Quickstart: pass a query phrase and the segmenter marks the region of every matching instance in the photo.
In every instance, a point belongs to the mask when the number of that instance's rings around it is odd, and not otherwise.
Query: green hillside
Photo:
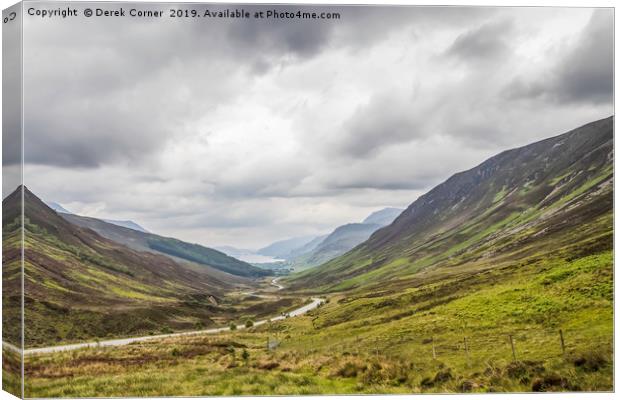
[[[25,346],[32,347],[50,344],[77,342],[95,338],[123,337],[146,334],[195,329],[223,324],[242,315],[252,316],[256,310],[263,314],[272,308],[268,305],[258,306],[255,301],[244,301],[229,294],[242,290],[247,290],[255,286],[252,281],[205,267],[197,268],[179,263],[168,257],[153,253],[136,251],[100,236],[94,231],[74,225],[62,218],[24,187],[25,221]],[[2,293],[6,318],[20,316],[20,307],[19,245],[21,236],[19,220],[21,188],[3,200],[3,245],[5,289]],[[19,327],[9,323],[5,327],[4,340],[19,344]]]
[[[562,135],[498,154],[473,169],[456,174],[415,201],[391,225],[376,232],[365,242],[346,254],[319,267],[287,278],[292,288],[326,292],[359,289],[369,290],[389,282],[392,287],[407,287],[423,274],[453,274],[474,264],[481,269],[515,262],[533,256],[548,257],[566,248],[577,246],[587,253],[594,249],[610,249],[612,238],[613,181],[613,117],[583,126]]]
[[[179,261],[188,261],[210,267],[220,271],[240,277],[257,278],[272,275],[271,271],[259,268],[229,256],[217,250],[200,245],[187,243],[177,239],[165,237],[154,234],[116,225],[99,219],[71,214],[62,213],[61,216],[72,224],[91,229],[106,238],[139,251],[147,251],[175,257]],[[221,279],[228,279],[223,275]]]

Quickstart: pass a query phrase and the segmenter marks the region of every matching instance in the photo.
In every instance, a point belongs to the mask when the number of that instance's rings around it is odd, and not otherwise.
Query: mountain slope
[[[278,241],[256,251],[256,253],[262,255],[282,259],[288,258],[291,252],[313,241],[314,237],[305,236],[303,237],[299,237]]]
[[[28,190],[24,188],[25,222],[25,336],[26,346],[72,341],[95,337],[142,334],[170,329],[193,329],[196,324],[213,325],[213,318],[228,315],[229,309],[216,305],[227,292],[249,285],[249,281],[206,268],[197,269],[184,266],[163,255],[136,251],[102,237],[92,230],[76,226],[63,219]],[[21,188],[3,200],[4,259],[5,265],[19,264],[19,224]],[[9,308],[20,307],[9,300],[20,295],[18,287],[9,286],[10,290],[3,294]],[[15,342],[9,335],[8,340]]]
[[[148,231],[144,228],[138,224],[132,221],[128,220],[101,219],[104,221],[116,225],[127,228],[132,229],[143,232],[148,233]],[[59,213],[66,214],[75,214],[68,210],[58,203],[51,201],[46,201],[45,204],[53,210]]]
[[[341,255],[368,239],[370,235],[382,227],[391,224],[394,220],[403,210],[396,208],[385,208],[371,214],[361,223],[352,223],[343,225],[338,227],[328,235],[316,239],[305,246],[290,253],[296,255],[292,260],[293,266],[297,269],[302,269],[316,266],[328,261]]]
[[[60,213],[72,213],[58,203],[51,201],[45,201],[45,204],[53,210]]]
[[[289,253],[288,257],[293,260],[301,256],[312,253],[329,235],[322,235],[316,237],[309,242],[302,246],[293,250]]]
[[[368,239],[373,232],[382,227],[382,225],[374,224],[352,223],[338,227],[322,241],[308,254],[304,258],[304,264],[308,266],[314,266],[319,265],[336,257],[345,253],[352,248]]]
[[[390,224],[405,210],[402,209],[389,207],[372,213],[367,218],[362,221],[363,224],[376,224],[382,226],[386,226]]]
[[[116,225],[127,228],[135,230],[146,233],[148,233],[148,231],[144,228],[138,224],[132,221],[128,220],[121,220],[103,219],[103,221]]]
[[[613,177],[613,116],[584,126],[564,134],[519,148],[502,152],[470,170],[456,174],[415,201],[389,226],[377,231],[365,242],[343,256],[316,268],[290,278],[293,288],[317,287],[326,291],[344,290],[375,285],[388,281],[401,281],[404,285],[422,271],[432,266],[433,273],[453,273],[474,263],[481,268],[522,259],[539,253],[544,254],[571,249],[610,248],[612,235]]]
[[[73,224],[91,229],[106,238],[125,245],[135,250],[152,252],[174,257],[178,260],[182,260],[208,266],[227,273],[242,277],[261,277],[270,275],[270,272],[256,267],[232,257],[228,256],[222,252],[196,244],[190,244],[174,238],[169,238],[116,225],[95,218],[80,216],[73,214],[59,214],[65,219]]]

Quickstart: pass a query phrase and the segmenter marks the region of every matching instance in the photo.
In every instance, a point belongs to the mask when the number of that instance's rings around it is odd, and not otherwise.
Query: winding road
[[[25,349],[23,352],[24,356],[38,354],[42,354],[63,351],[68,351],[82,348],[93,347],[121,346],[133,343],[165,338],[189,336],[207,334],[215,334],[231,330],[229,327],[222,327],[203,330],[156,335],[118,339],[63,345],[38,348]],[[282,320],[288,317],[293,317],[305,314],[309,311],[318,307],[325,300],[320,298],[312,298],[312,302],[283,315],[255,322],[253,326],[259,326],[269,322],[273,322]],[[9,350],[21,353],[21,349],[9,343],[3,342],[3,347]],[[272,280],[270,284],[276,287],[280,290],[285,288],[278,283],[278,278]],[[238,330],[246,329],[245,326],[238,326]]]

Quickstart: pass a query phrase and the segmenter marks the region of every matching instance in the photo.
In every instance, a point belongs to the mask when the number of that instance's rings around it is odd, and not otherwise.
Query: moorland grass
[[[333,294],[325,305],[303,316],[231,333],[183,338],[171,338],[114,348],[99,348],[28,357],[26,367],[26,395],[30,397],[57,397],[310,394],[456,392],[613,391],[612,357],[613,331],[612,251],[604,252],[570,260],[564,258],[542,259],[466,273],[405,289],[376,294]],[[268,338],[281,342],[275,351],[267,351]],[[564,352],[560,342],[560,328],[565,340]]]

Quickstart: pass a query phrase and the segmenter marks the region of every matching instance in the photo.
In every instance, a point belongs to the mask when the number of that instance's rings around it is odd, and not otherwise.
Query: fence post
[[[561,344],[562,354],[565,355],[565,344],[564,340],[563,333],[562,329],[559,329],[560,340]]]
[[[435,346],[434,337],[431,337],[432,347],[432,352],[433,358],[435,361],[436,357],[436,353]]]
[[[515,361],[517,360],[516,355],[514,343],[512,334],[510,334],[509,337],[510,342],[512,351],[513,361]]]
[[[467,365],[469,366],[470,363],[469,354],[468,346],[467,337],[464,337],[464,347],[466,355]]]

